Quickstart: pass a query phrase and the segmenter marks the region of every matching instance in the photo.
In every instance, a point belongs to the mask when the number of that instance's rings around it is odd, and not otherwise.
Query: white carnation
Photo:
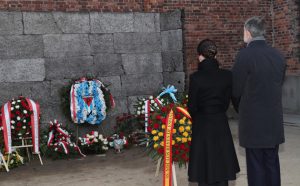
[[[15,127],[13,126],[11,126],[11,129],[15,129]]]
[[[11,120],[11,124],[14,124],[16,122],[13,120]]]
[[[16,105],[15,108],[18,109],[21,107],[18,105]]]
[[[15,100],[14,102],[13,100],[12,105],[16,104]]]
[[[26,129],[26,126],[21,127],[24,129]]]
[[[154,103],[156,102],[153,100],[150,101],[152,105]]]
[[[153,99],[153,96],[150,96],[149,99]]]
[[[21,136],[23,134],[19,133],[18,132],[18,136]]]
[[[21,100],[17,100],[17,102],[21,102]]]
[[[94,131],[94,136],[97,137],[98,137],[99,133],[98,135],[98,131]]]
[[[18,115],[17,118],[18,121],[21,119]]]
[[[23,113],[26,114],[27,112],[27,110],[23,110]]]
[[[14,109],[14,107],[11,107],[11,111],[15,110]]]
[[[142,113],[139,111],[137,111],[137,114],[140,115]]]
[[[26,120],[24,118],[23,123],[26,123]]]
[[[158,107],[158,104],[156,103],[153,105],[156,107]]]
[[[145,114],[145,111],[144,110],[140,113]]]
[[[94,142],[97,143],[98,141],[97,137],[96,139],[95,137]]]

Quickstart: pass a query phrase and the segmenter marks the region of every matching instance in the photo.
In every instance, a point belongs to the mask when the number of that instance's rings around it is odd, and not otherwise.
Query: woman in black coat
[[[198,70],[190,76],[189,94],[188,109],[191,115],[193,123],[192,126],[192,140],[189,165],[188,170],[189,182],[198,182],[199,186],[228,186],[228,180],[232,180],[236,179],[236,175],[240,170],[226,114],[228,108],[230,103],[232,84],[232,76],[230,71],[219,69],[218,62],[215,57],[217,53],[217,47],[213,41],[207,39],[200,42],[197,49],[199,56]]]

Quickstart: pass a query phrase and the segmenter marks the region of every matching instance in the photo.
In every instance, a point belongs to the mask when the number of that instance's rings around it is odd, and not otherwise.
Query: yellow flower
[[[184,128],[185,127],[181,126],[180,125],[179,130],[181,133],[184,132]]]
[[[154,135],[158,132],[156,130],[152,130],[151,134],[152,133]]]
[[[182,143],[186,143],[188,139],[184,137],[183,139],[182,137]]]
[[[188,141],[191,141],[193,139],[190,137],[188,137]]]
[[[186,122],[182,119],[180,119],[179,123],[182,125]]]
[[[155,141],[156,141],[160,138],[158,136],[154,136],[153,139]]]
[[[188,137],[189,133],[188,135],[188,132],[184,132],[183,135],[184,137]]]
[[[163,123],[162,128],[163,129],[165,129],[165,125]]]
[[[177,142],[180,142],[181,140],[181,138],[180,137],[176,137]]]
[[[185,129],[186,131],[190,131],[191,129],[191,127],[190,126],[186,126]]]
[[[163,136],[163,132],[159,132],[158,135],[158,136],[162,137]]]
[[[185,121],[187,118],[184,116],[182,119]]]
[[[164,146],[164,141],[163,141],[159,144],[162,146]]]
[[[192,124],[191,120],[188,120],[188,124],[191,125]]]
[[[176,129],[173,129],[173,134],[177,133],[176,132]]]
[[[153,148],[154,146],[154,149],[156,149],[158,148],[158,144],[154,144]]]
[[[175,145],[175,140],[172,140],[172,145]]]

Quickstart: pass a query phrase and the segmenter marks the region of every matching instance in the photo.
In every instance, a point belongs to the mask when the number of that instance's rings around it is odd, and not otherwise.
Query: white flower
[[[103,139],[103,135],[101,134],[100,133],[99,138],[102,142]]]
[[[15,108],[18,109],[21,107],[18,105],[16,105]]]
[[[145,114],[145,111],[144,110],[140,113]]]
[[[75,145],[71,144],[69,145],[72,147]]]
[[[10,164],[13,164],[14,162],[13,158],[10,162]]]
[[[139,105],[142,105],[143,104],[142,100],[140,103],[139,101]]]
[[[140,115],[142,113],[139,111],[137,111],[137,114]]]
[[[11,120],[11,124],[14,124],[16,122],[13,120]]]
[[[13,100],[12,105],[16,104],[15,100],[14,102]]]
[[[15,110],[14,109],[14,107],[11,107],[11,111]]]
[[[163,100],[165,99],[161,99],[161,102],[165,101]]]
[[[24,129],[26,129],[26,126],[21,127]]]
[[[54,151],[57,151],[58,149],[59,148],[55,148]]]
[[[150,96],[149,99],[153,99],[153,96]]]
[[[143,104],[142,109],[145,109],[145,106]]]
[[[156,102],[153,100],[150,101],[152,105],[154,103]]]
[[[156,103],[153,105],[156,107],[158,107],[158,104]]]
[[[142,97],[142,101],[145,101],[147,99],[143,98]]]
[[[25,120],[24,118],[23,123],[26,123],[26,119]]]
[[[22,139],[22,137],[19,137],[19,139]]]
[[[17,100],[17,102],[21,102],[21,100]]]
[[[150,111],[153,111],[152,107],[151,109],[150,107]]]
[[[96,139],[95,137],[94,142],[97,143],[98,141],[97,137]]]
[[[17,118],[18,121],[21,119],[18,115]]]
[[[99,134],[98,131],[94,131],[94,136],[97,137],[98,137]]]
[[[23,110],[23,113],[26,114],[27,112],[27,110]]]
[[[23,134],[19,133],[18,132],[18,136],[21,136]]]
[[[11,129],[15,129],[15,128],[12,124]]]

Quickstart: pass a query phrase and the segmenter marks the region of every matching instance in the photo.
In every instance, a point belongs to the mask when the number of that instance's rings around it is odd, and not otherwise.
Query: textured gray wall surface
[[[300,88],[300,76],[286,76],[283,88],[283,105],[284,111],[285,113],[296,114],[300,114],[300,94],[299,96]]]
[[[173,84],[182,92],[184,88],[185,75],[183,66],[183,47],[181,13],[177,11],[169,13],[101,13],[97,12],[83,13],[41,12],[2,12],[0,14],[0,105],[19,95],[27,96],[40,103],[41,107],[42,121],[44,127],[50,120],[57,119],[63,123],[69,122],[68,117],[63,114],[60,105],[59,90],[72,79],[91,75],[108,84],[116,101],[116,107],[102,125],[105,129],[110,129],[114,124],[114,117],[121,113],[132,111],[132,105],[136,97],[152,95],[159,92],[164,85]]]

